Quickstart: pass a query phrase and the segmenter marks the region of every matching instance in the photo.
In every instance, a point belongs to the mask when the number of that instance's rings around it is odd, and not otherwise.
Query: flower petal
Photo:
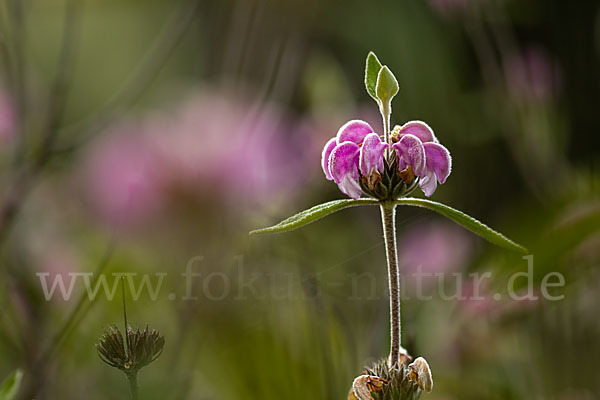
[[[425,149],[427,169],[434,171],[440,184],[444,184],[451,172],[451,168],[452,160],[449,152],[443,145],[436,143],[424,143],[423,147]]]
[[[336,146],[331,153],[329,160],[329,169],[332,175],[334,182],[340,184],[345,176],[349,175],[352,179],[356,180],[359,178],[358,169],[360,147],[355,143],[347,141]]]
[[[410,165],[417,176],[424,176],[426,172],[426,159],[423,144],[419,138],[411,134],[407,134],[402,136],[399,142],[394,144],[393,148],[397,150],[397,154],[400,159],[399,167]]]
[[[349,175],[345,175],[338,187],[343,193],[356,200],[361,196],[362,190],[356,179],[354,179]]]
[[[337,144],[335,136],[327,142],[323,149],[322,154],[321,162],[322,164],[322,168],[325,174],[327,180],[332,180],[333,178],[329,169],[329,158],[333,150]]]
[[[419,138],[423,143],[430,142],[438,142],[437,138],[436,138],[432,129],[429,125],[422,121],[416,120],[405,123],[400,129],[400,136],[410,134],[415,136]]]
[[[337,136],[337,143],[340,144],[346,141],[350,141],[360,145],[368,134],[374,132],[370,125],[366,122],[361,120],[352,120],[345,123],[338,131]]]
[[[434,193],[437,187],[437,182],[435,174],[433,170],[428,170],[426,176],[420,179],[419,184],[420,187],[426,196],[429,197]]]
[[[371,133],[366,136],[360,151],[360,158],[359,163],[361,174],[367,176],[371,174],[374,168],[380,172],[383,171],[384,163],[383,155],[388,144],[382,142],[378,134],[374,133]]]

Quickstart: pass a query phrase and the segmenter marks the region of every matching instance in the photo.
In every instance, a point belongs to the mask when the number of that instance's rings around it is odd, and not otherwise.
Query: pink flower
[[[373,191],[386,177],[389,188],[382,189],[385,196],[395,196],[395,188],[401,178],[408,185],[412,184],[415,176],[419,178],[419,184],[426,196],[430,196],[435,192],[438,182],[444,184],[451,171],[451,159],[449,151],[439,143],[432,130],[428,125],[420,121],[411,121],[401,126],[397,126],[392,133],[392,148],[396,151],[397,171],[392,171],[392,176],[383,173],[391,161],[385,159],[385,151],[391,146],[383,141],[367,122],[353,119],[342,126],[335,137],[329,140],[323,148],[321,163],[326,178],[335,182],[343,193],[354,199],[358,199],[362,193],[372,196]]]
[[[399,160],[399,169],[403,170],[410,165],[416,176],[420,177],[419,185],[427,197],[431,196],[435,191],[437,187],[437,182],[444,184],[451,172],[452,162],[449,151],[437,140],[432,129],[425,122],[419,121],[409,121],[403,125],[395,127],[392,134],[392,140],[398,142],[392,145],[397,153]]]
[[[384,152],[388,144],[382,143],[380,137],[376,134],[368,123],[360,120],[352,120],[342,126],[335,137],[329,140],[322,151],[322,167],[327,179],[335,182],[343,193],[356,200],[362,195],[362,190],[358,182],[360,175],[369,176],[375,171],[382,172],[384,165]]]

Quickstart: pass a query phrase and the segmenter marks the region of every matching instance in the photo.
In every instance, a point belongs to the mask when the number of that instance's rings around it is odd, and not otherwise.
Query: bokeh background
[[[167,338],[163,355],[139,373],[142,399],[343,399],[364,364],[386,355],[389,343],[385,261],[377,209],[349,209],[298,231],[279,236],[249,237],[247,232],[324,201],[343,196],[320,170],[320,149],[346,120],[362,117],[380,130],[378,111],[363,87],[364,59],[371,49],[394,71],[402,88],[393,103],[393,124],[417,118],[428,122],[454,157],[453,174],[433,197],[483,220],[532,250],[536,288],[547,271],[558,271],[565,276],[565,286],[552,292],[565,298],[560,301],[469,301],[441,298],[437,281],[424,285],[432,300],[416,301],[410,278],[406,277],[402,341],[412,354],[428,358],[436,385],[427,399],[534,399],[587,400],[600,398],[599,258],[600,254],[600,5],[597,1],[507,0],[264,1],[260,0],[1,0],[0,157],[0,380],[19,367],[24,373],[19,399],[128,399],[125,375],[99,361],[94,345],[106,326],[123,321],[121,295],[89,301],[78,283],[69,301],[57,296],[46,302],[37,273],[49,273],[49,279],[70,272],[125,272],[168,273],[155,300],[145,290],[136,302],[127,294],[129,323],[156,328]],[[398,227],[401,264],[406,275],[418,267],[431,272],[492,272],[489,293],[504,293],[509,274],[527,269],[525,261],[424,210],[400,209]],[[197,274],[192,289],[196,300],[182,300],[187,288],[181,275],[191,260]],[[450,294],[456,282],[448,278],[442,285]]]

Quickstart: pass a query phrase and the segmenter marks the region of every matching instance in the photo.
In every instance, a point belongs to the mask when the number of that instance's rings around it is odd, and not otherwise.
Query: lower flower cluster
[[[411,358],[407,354],[407,358],[398,366],[391,366],[388,359],[383,359],[375,363],[370,367],[365,368],[362,375],[358,376],[354,381],[348,395],[348,400],[418,400],[424,392],[431,392],[433,388],[433,381],[430,368],[425,358],[419,357],[411,363],[407,365]]]
[[[407,195],[418,185],[428,197],[436,191],[438,181],[443,185],[451,171],[451,157],[449,151],[439,143],[432,130],[427,124],[421,121],[411,121],[401,126],[396,126],[390,134],[390,143],[385,143],[367,122],[353,119],[342,126],[335,137],[327,142],[322,153],[322,167],[327,179],[335,182],[343,193],[354,199],[358,199],[363,194],[381,200],[392,200]]]

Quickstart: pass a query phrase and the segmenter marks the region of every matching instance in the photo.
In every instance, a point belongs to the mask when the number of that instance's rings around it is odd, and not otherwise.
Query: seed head
[[[154,361],[159,357],[163,350],[165,342],[164,338],[154,329],[150,331],[147,326],[143,331],[138,328],[134,330],[128,325],[124,342],[122,332],[114,325],[105,330],[99,341],[96,345],[99,357],[107,364],[123,371],[127,374],[135,374],[143,367]]]

